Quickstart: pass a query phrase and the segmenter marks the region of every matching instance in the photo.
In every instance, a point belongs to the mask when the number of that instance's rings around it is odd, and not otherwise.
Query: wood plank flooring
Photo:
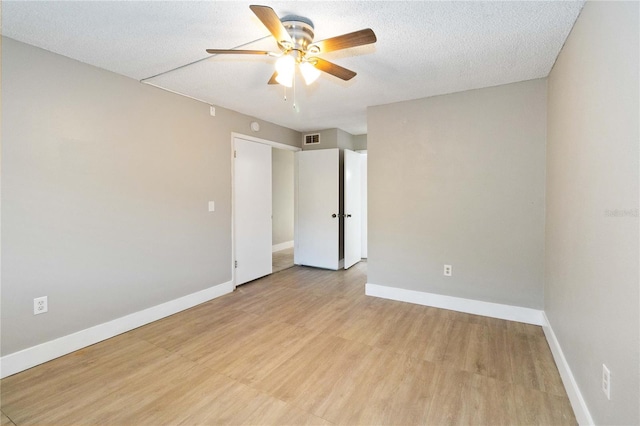
[[[54,424],[173,425],[181,424],[366,425],[530,424],[549,425],[577,424],[540,326],[539,327],[364,296],[367,263],[360,263],[346,271],[333,272],[297,266],[240,287],[233,293],[15,375],[1,381],[2,425]]]
[[[292,247],[286,249],[280,250],[272,253],[272,271],[275,273],[294,266],[294,248]]]

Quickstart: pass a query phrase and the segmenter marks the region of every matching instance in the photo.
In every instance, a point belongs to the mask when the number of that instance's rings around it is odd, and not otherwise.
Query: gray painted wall
[[[639,241],[638,195],[639,187],[638,159],[639,155],[639,6],[638,2],[587,2],[557,60],[548,80],[548,132],[546,244],[545,311],[596,424],[640,424],[640,386]],[[607,400],[601,389],[602,363],[611,369],[611,401]]]
[[[340,129],[337,129],[337,147],[339,148],[351,150],[355,150],[354,140],[354,136],[349,133],[344,131]]]
[[[215,118],[209,115],[209,106],[4,37],[2,45],[2,325],[2,356],[231,280],[231,132],[250,133],[249,127],[254,118],[217,107]],[[300,147],[300,133],[260,121],[262,130],[254,136]],[[49,296],[49,313],[33,317],[33,297]],[[216,201],[216,212],[207,212],[208,200]]]
[[[368,188],[369,236],[368,281],[374,284],[539,309],[543,307],[543,275],[546,112],[546,83],[543,79],[368,108]],[[453,265],[453,277],[443,277],[444,263]]]
[[[367,150],[367,136],[368,135],[364,134],[363,135],[359,135],[353,136],[353,142],[354,150]]]
[[[273,227],[272,242],[274,245],[286,242],[293,241],[294,235],[294,152],[282,149],[272,148],[272,218]]]

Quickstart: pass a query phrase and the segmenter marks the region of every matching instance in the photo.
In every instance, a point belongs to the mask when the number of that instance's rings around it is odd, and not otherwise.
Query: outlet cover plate
[[[452,265],[449,265],[445,264],[444,267],[444,272],[443,270],[444,276],[452,276]]]
[[[48,299],[47,295],[42,297],[34,298],[34,315],[42,314],[48,312]]]

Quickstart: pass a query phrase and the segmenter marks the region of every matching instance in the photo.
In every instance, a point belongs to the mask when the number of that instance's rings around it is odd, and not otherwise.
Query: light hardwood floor
[[[294,266],[294,248],[293,247],[285,249],[279,251],[273,252],[272,257],[272,269],[273,273],[281,271],[289,268]]]
[[[346,271],[333,272],[297,266],[240,287],[233,293],[2,380],[2,424],[172,424],[402,424],[535,424],[548,425],[577,424],[550,352],[540,327],[364,296],[367,263],[361,263]]]

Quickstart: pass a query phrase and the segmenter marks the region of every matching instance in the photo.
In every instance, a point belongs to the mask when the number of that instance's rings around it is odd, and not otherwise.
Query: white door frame
[[[347,269],[354,265],[362,260],[362,199],[361,170],[362,154],[348,149],[344,149],[344,196],[343,209],[344,231],[344,268]],[[358,171],[353,176],[349,176],[349,171],[354,171],[354,169]],[[358,201],[353,203],[353,197]]]
[[[362,202],[361,215],[362,229],[361,233],[362,245],[361,253],[364,260],[368,257],[368,167],[368,161],[367,150],[359,150],[355,152],[361,153],[361,180],[362,187],[361,196]],[[363,161],[366,167],[362,166]]]
[[[235,260],[235,189],[234,185],[235,179],[234,144],[234,139],[239,138],[258,143],[268,145],[275,148],[293,151],[301,151],[301,148],[269,140],[259,138],[235,132],[232,131],[230,141],[231,181],[231,240],[232,244],[231,249],[231,266],[230,264],[233,287],[236,288]]]

